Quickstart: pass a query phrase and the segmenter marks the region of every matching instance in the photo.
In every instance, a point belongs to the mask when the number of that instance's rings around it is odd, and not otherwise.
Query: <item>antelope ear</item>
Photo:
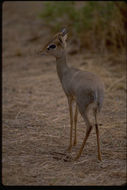
[[[64,45],[64,47],[66,47],[66,43],[67,35],[67,30],[65,28],[63,29],[62,30],[58,35],[58,38],[62,45]]]
[[[67,33],[68,33],[66,29],[67,28],[63,28],[61,32],[62,37],[63,41],[66,41],[67,37]]]

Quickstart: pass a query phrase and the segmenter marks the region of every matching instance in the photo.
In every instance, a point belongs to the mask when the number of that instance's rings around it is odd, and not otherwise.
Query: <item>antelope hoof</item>
[[[77,142],[76,139],[73,143],[73,146],[76,146]]]
[[[77,161],[78,160],[80,156],[77,156],[72,160]]]
[[[73,160],[71,155],[66,155],[64,159],[62,159],[66,162],[71,162]]]
[[[102,160],[101,156],[98,156],[98,160],[101,161],[102,161]]]

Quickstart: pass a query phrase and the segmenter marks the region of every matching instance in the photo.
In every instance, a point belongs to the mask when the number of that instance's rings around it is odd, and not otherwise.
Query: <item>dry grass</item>
[[[121,185],[126,182],[126,121],[125,113],[126,109],[125,102],[125,94],[126,90],[125,81],[125,71],[122,56],[119,60],[119,64],[114,64],[112,59],[108,57],[99,57],[101,56],[82,53],[75,55],[69,57],[69,63],[74,66],[84,70],[88,70],[100,75],[104,81],[106,89],[105,100],[101,115],[99,121],[102,125],[100,127],[101,141],[101,145],[103,161],[99,162],[97,159],[96,137],[94,128],[85,147],[81,157],[77,162],[65,162],[64,159],[69,141],[69,118],[67,101],[59,81],[56,73],[55,62],[51,57],[42,57],[36,55],[36,50],[40,48],[43,44],[43,40],[48,33],[48,29],[44,26],[42,21],[38,21],[35,17],[36,13],[41,9],[41,3],[24,3],[14,2],[10,6],[4,2],[3,17],[3,97],[3,115],[2,138],[2,181],[4,185],[94,185]],[[78,126],[78,145],[72,149],[72,157],[76,154],[82,142],[85,132],[85,125],[83,119],[79,115]],[[39,34],[41,30],[43,36],[31,42],[27,40]]]

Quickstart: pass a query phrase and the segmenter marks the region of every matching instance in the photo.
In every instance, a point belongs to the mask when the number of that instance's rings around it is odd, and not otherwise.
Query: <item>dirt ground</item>
[[[102,162],[98,161],[97,156],[96,134],[94,129],[93,129],[82,154],[78,161],[66,162],[63,159],[67,152],[66,150],[69,143],[69,113],[67,101],[58,78],[56,71],[55,59],[51,57],[43,57],[37,53],[39,49],[43,47],[44,43],[50,36],[48,25],[44,24],[42,19],[38,18],[38,14],[43,8],[43,2],[7,2],[3,4],[2,48],[3,46],[2,65],[3,63],[2,82],[2,111],[3,119],[2,132],[2,183],[5,185],[81,185],[85,186],[90,185],[123,185],[126,181],[126,113],[125,96],[126,92],[125,81],[125,74],[124,55],[118,58],[117,56],[104,56],[96,55],[86,51],[76,54],[67,56],[69,64],[83,70],[88,70],[100,75],[105,84],[105,99],[102,111],[99,118],[100,127],[100,133],[102,157]],[[71,150],[73,158],[81,146],[85,133],[85,123],[79,114],[78,123],[78,144]]]

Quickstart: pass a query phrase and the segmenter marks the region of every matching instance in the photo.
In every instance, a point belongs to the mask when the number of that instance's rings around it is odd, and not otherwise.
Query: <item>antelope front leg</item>
[[[71,152],[72,146],[72,139],[73,125],[73,116],[72,103],[72,99],[70,98],[68,98],[69,109],[70,117],[70,139],[69,146],[67,150],[70,152]]]
[[[74,119],[74,124],[75,128],[74,135],[74,140],[73,145],[74,147],[77,143],[77,122],[78,112],[77,103],[76,106]]]

